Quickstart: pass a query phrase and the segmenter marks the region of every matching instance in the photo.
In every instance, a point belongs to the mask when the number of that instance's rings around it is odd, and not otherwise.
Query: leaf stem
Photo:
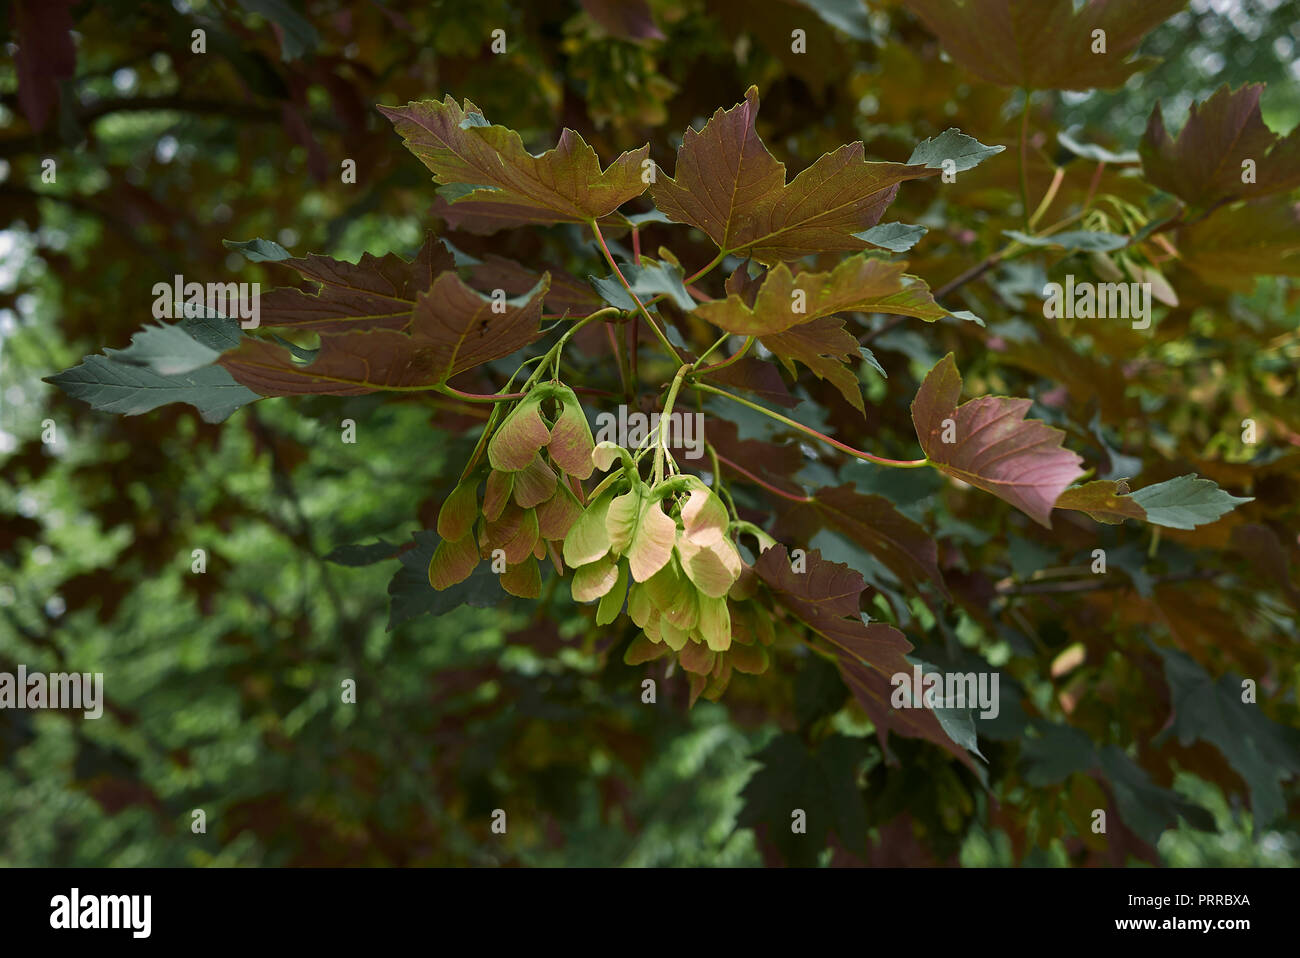
[[[703,361],[729,338],[731,334],[727,333],[722,336],[702,353],[695,362],[694,366],[698,367]]]
[[[1029,220],[1028,225],[1031,230],[1051,205],[1056,196],[1064,177],[1065,167],[1057,167],[1052,180],[1043,198]]]
[[[798,422],[750,401],[705,383],[691,383],[693,388],[723,397],[745,406],[823,442],[855,458],[894,468],[919,468],[930,464],[929,459],[907,460],[897,460],[879,456],[851,447]]]
[[[623,287],[636,305],[640,313],[658,337],[663,346],[676,361],[681,365],[682,359],[631,287],[612,255],[604,238],[597,221],[593,218],[588,223],[607,262]]]
[[[496,403],[523,398],[525,392],[489,394],[479,394],[462,391],[443,383],[432,387],[439,392],[466,402],[479,403]]]
[[[698,360],[696,364],[695,375],[703,375],[723,369],[736,363],[745,355],[756,340],[756,336],[748,336],[739,350],[721,362],[700,368]],[[706,357],[719,344],[715,343],[705,354]],[[724,336],[724,340],[730,336]],[[703,361],[703,355],[699,361]]]
[[[685,375],[694,366],[683,364],[677,371],[671,384],[659,422],[659,433],[656,446],[653,477],[655,486],[663,480],[663,463],[669,431],[669,420]]]
[[[600,309],[574,322],[543,357],[537,368],[531,375],[522,388],[524,393],[536,381],[551,362],[557,362],[562,349],[577,331],[590,323],[610,314],[617,314],[621,312],[617,307],[609,306]]]
[[[800,496],[789,493],[767,482],[745,468],[718,453],[710,447],[715,460],[724,463],[729,467],[752,482],[760,486],[773,494],[791,501],[802,503],[812,502],[814,498],[807,496]]]
[[[727,250],[720,250],[716,257],[698,271],[684,281],[684,285],[688,286],[692,285],[715,268],[719,264],[721,263],[727,254]]]

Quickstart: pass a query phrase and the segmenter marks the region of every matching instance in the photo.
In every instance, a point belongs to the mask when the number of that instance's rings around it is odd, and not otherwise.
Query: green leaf
[[[596,152],[575,132],[565,128],[556,147],[536,157],[527,151],[519,134],[505,127],[475,120],[465,125],[466,116],[483,112],[467,99],[461,107],[449,95],[443,101],[427,100],[396,107],[380,106],[410,150],[432,171],[438,184],[471,184],[479,186],[439,211],[453,227],[483,232],[524,224],[584,223],[613,213],[619,206],[645,192],[641,162],[648,156],[649,145],[621,155],[602,172]]]
[[[1126,151],[1122,153],[1115,153],[1100,146],[1081,142],[1065,131],[1058,131],[1057,136],[1058,142],[1069,151],[1082,158],[1110,164],[1130,164],[1139,162],[1139,154],[1135,151]]]
[[[975,168],[985,159],[1005,150],[1005,145],[987,146],[954,128],[949,128],[939,135],[925,140],[916,146],[907,163],[911,165],[920,165],[929,169],[942,170],[945,162],[951,161],[953,170],[959,172]]]
[[[835,734],[811,749],[798,736],[786,733],[772,740],[755,758],[761,764],[742,791],[743,806],[737,817],[737,826],[759,829],[764,840],[776,848],[787,865],[815,865],[831,831],[851,854],[865,854],[867,819],[862,793],[857,783],[857,772],[869,753],[864,740]],[[792,810],[802,809],[806,816],[807,834],[792,832]]]
[[[301,58],[315,50],[319,42],[319,36],[312,24],[299,14],[287,0],[237,0],[240,6],[250,12],[259,14],[276,24],[279,29],[282,60],[287,61]]]
[[[814,11],[823,21],[854,39],[863,41],[872,40],[874,36],[868,11],[863,0],[793,0],[797,3]]]
[[[695,301],[687,291],[683,281],[684,273],[680,267],[670,263],[662,263],[643,258],[640,266],[629,263],[621,264],[620,269],[633,291],[642,301],[664,293],[680,310],[689,311],[695,308]],[[637,310],[636,303],[616,277],[612,274],[606,277],[589,277],[589,282],[608,304],[629,312]]]
[[[238,320],[222,316],[205,308],[199,315],[188,315],[176,325],[197,342],[218,353],[223,353],[237,347],[244,337]]]
[[[1132,493],[1131,498],[1146,512],[1146,520],[1154,524],[1179,529],[1191,529],[1214,522],[1241,504],[1253,501],[1253,497],[1235,497],[1223,491],[1212,481],[1189,474],[1160,483],[1144,487]]]
[[[1005,500],[1046,528],[1051,528],[1050,512],[1062,492],[1081,475],[1080,456],[1060,446],[1066,434],[1039,421],[1024,419],[1032,400],[990,396],[977,398],[957,406],[963,384],[951,352],[929,371],[910,407],[919,442],[931,464],[947,474]]]
[[[859,345],[859,350],[860,354],[865,362],[869,365],[884,378],[888,379],[888,374],[872,352],[868,347]]]
[[[1181,817],[1194,827],[1204,831],[1214,831],[1214,817],[1205,809],[1186,800],[1172,790],[1155,785],[1148,774],[1116,745],[1105,745],[1097,751],[1099,767],[1110,785],[1124,823],[1146,842],[1155,845],[1163,832],[1178,825]]]
[[[879,224],[868,230],[854,234],[855,237],[876,246],[899,252],[911,249],[928,231],[926,227],[898,222]]]
[[[381,539],[374,543],[364,544],[356,543],[337,546],[322,558],[326,561],[348,567],[363,567],[389,559],[398,558],[401,549],[400,545]]]
[[[90,355],[81,364],[46,379],[74,397],[90,404],[93,408],[128,415],[137,415],[173,402],[183,402],[195,407],[206,422],[221,422],[237,409],[262,397],[239,382],[224,368],[214,365],[175,375],[162,375],[146,367],[119,362],[104,356]]]
[[[987,757],[979,751],[971,704],[956,707],[955,702],[951,704],[946,703],[931,708],[944,731],[955,744],[987,761]],[[939,675],[942,682],[944,673],[941,669],[909,655],[908,660],[921,665],[923,675],[932,674]],[[943,699],[942,690],[939,694],[939,700]],[[939,688],[945,687],[942,683]]]
[[[118,350],[105,349],[105,354],[117,362],[144,367],[163,376],[179,375],[210,365],[219,357],[220,352],[200,343],[179,326],[159,324],[147,326],[133,336],[131,344],[126,349]]]
[[[1021,758],[1024,765],[1024,778],[1027,783],[1037,788],[1043,788],[1064,782],[1071,774],[1087,771],[1095,766],[1097,758],[1093,743],[1084,732],[1070,726],[1045,723],[1037,727],[1039,736],[1026,736],[1021,746]]]
[[[1129,237],[1098,231],[1066,231],[1045,236],[1037,236],[1014,230],[1004,230],[1003,234],[1021,244],[1033,247],[1050,247],[1064,249],[1070,252],[1085,251],[1097,251],[1106,252],[1120,249],[1128,245],[1130,241]]]
[[[484,609],[497,606],[503,600],[498,576],[492,572],[490,563],[480,563],[467,579],[443,591],[435,590],[430,584],[428,576],[429,565],[440,542],[439,538],[432,530],[414,533],[415,546],[400,555],[401,567],[389,583],[390,612],[387,630],[391,631],[402,623],[425,614],[442,615],[464,604]]]
[[[862,142],[853,142],[824,155],[787,184],[785,166],[770,154],[753,127],[760,103],[756,86],[748,89],[743,102],[728,110],[718,110],[701,131],[687,130],[677,157],[674,179],[660,175],[651,190],[656,205],[671,221],[693,225],[703,231],[722,250],[772,264],[823,251],[860,251],[867,245],[854,235],[875,226],[903,181],[929,176],[937,172],[921,166],[866,162]]]
[[[247,259],[253,262],[279,261],[291,258],[292,254],[276,242],[258,238],[246,241],[223,240],[223,246],[241,252]]]
[[[1199,739],[1214,744],[1249,787],[1256,834],[1283,816],[1287,806],[1280,782],[1300,772],[1300,732],[1270,721],[1261,711],[1259,704],[1243,702],[1242,680],[1229,673],[1215,681],[1191,658],[1176,649],[1156,648],[1164,660],[1165,674],[1172,696],[1173,715],[1171,725],[1156,739],[1156,744],[1172,733],[1186,747]]]

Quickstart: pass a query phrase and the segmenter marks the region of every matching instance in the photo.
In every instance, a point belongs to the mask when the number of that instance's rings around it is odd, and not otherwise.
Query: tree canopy
[[[0,670],[103,672],[105,714],[0,710],[0,864],[669,864],[1293,864],[1297,848],[1300,387],[1300,82],[1285,4],[1042,0],[685,0],[385,3],[12,0],[0,77],[0,462]]]

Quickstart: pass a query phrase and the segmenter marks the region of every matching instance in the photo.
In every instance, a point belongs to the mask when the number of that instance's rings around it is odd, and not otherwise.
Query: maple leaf
[[[1178,246],[1184,265],[1205,281],[1239,292],[1248,293],[1255,288],[1255,277],[1259,275],[1300,275],[1300,205],[1283,196],[1276,196],[1255,202],[1242,203],[1217,211],[1213,215],[1180,229],[1178,236]]]
[[[621,204],[644,193],[642,162],[648,156],[649,146],[622,154],[602,172],[596,152],[575,131],[564,129],[555,148],[536,157],[527,151],[519,134],[505,127],[488,124],[480,109],[467,99],[460,107],[450,95],[443,100],[412,101],[404,106],[377,108],[391,120],[407,146],[433,173],[443,198],[451,202],[439,211],[456,228],[461,214],[472,214],[473,220],[464,224],[474,232],[488,232],[508,226],[528,224],[583,223],[613,213]]]
[[[710,378],[718,384],[752,392],[769,403],[793,409],[800,402],[790,392],[776,365],[749,355],[727,366],[709,371]]]
[[[511,296],[521,295],[534,287],[541,278],[541,272],[527,268],[517,261],[495,254],[487,254],[483,258],[468,265],[467,276],[477,289],[502,289]],[[586,283],[565,271],[553,262],[544,262],[541,266],[551,277],[550,286],[544,300],[544,308],[548,313],[561,314],[567,312],[581,316],[588,315],[605,305],[604,299]]]
[[[970,756],[947,735],[934,712],[928,708],[894,709],[889,705],[893,689],[890,678],[897,673],[912,675],[912,665],[906,657],[913,647],[899,630],[881,623],[864,623],[859,612],[860,595],[867,585],[861,576],[846,565],[824,560],[818,550],[807,551],[805,571],[794,573],[786,548],[779,544],[763,551],[752,568],[782,606],[831,645],[841,673],[855,698],[874,723],[883,746],[891,729],[909,737],[921,737],[936,743],[975,768]]]
[[[844,329],[843,320],[827,316],[761,339],[762,343],[792,371],[795,360],[808,367],[814,374],[835,386],[848,402],[865,415],[865,408],[857,375],[844,364],[849,358],[859,356],[857,339]]]
[[[837,487],[819,489],[811,505],[825,523],[868,551],[907,584],[930,581],[946,596],[947,590],[937,564],[937,544],[924,528],[904,515],[885,497],[858,493],[850,483]]]
[[[1233,92],[1226,83],[1208,99],[1191,107],[1187,120],[1176,139],[1169,138],[1159,101],[1153,110],[1139,148],[1145,175],[1153,185],[1173,194],[1193,206],[1203,207],[1234,198],[1257,198],[1300,186],[1300,128],[1282,139],[1263,123],[1259,103],[1264,84],[1247,84]],[[1252,160],[1255,166],[1255,182],[1243,183],[1243,161]]]
[[[1182,8],[1187,0],[1089,0],[1077,9],[1073,0],[905,0],[906,4],[939,39],[946,52],[962,66],[980,78],[1002,86],[1035,89],[1085,90],[1120,87],[1129,76],[1154,64],[1154,57],[1128,58],[1148,32]],[[1097,30],[1103,31],[1104,51],[1094,51]]]
[[[919,442],[931,464],[943,472],[1005,500],[1045,527],[1051,528],[1050,512],[1061,493],[1082,474],[1079,455],[1061,447],[1065,433],[1036,420],[1024,420],[1032,400],[990,396],[978,398],[957,406],[963,384],[951,352],[930,369],[910,407]]]
[[[694,313],[729,333],[762,337],[839,312],[876,312],[906,315],[932,322],[951,314],[935,302],[925,281],[905,273],[908,264],[904,261],[892,262],[863,254],[848,257],[830,271],[793,273],[785,263],[778,264],[764,276],[752,301],[738,292],[730,292],[726,299],[697,304]]]
[[[1066,489],[1056,500],[1054,508],[1082,511],[1097,521],[1108,524],[1118,524],[1129,518],[1143,520],[1147,518],[1146,512],[1140,504],[1129,495],[1129,487],[1125,481],[1096,480]]]
[[[304,394],[356,395],[381,390],[429,388],[478,365],[508,355],[539,338],[541,306],[549,281],[547,274],[528,296],[507,301],[505,312],[493,311],[494,301],[480,294],[451,273],[443,273],[417,299],[409,333],[385,328],[322,335],[320,349],[311,363],[297,362],[291,352],[267,340],[246,338],[240,348],[224,355],[219,361],[239,383],[265,396]]]
[[[905,273],[907,262],[891,262],[860,254],[849,257],[829,272],[792,272],[784,262],[773,267],[755,289],[752,283],[742,284],[735,276],[729,281],[727,299],[697,304],[695,313],[727,332],[756,337],[793,372],[793,362],[797,360],[835,386],[856,409],[865,411],[856,374],[844,365],[845,359],[860,357],[857,339],[845,330],[842,321],[830,319],[831,314],[846,311],[895,313],[933,321],[950,314],[934,301],[925,282]]]
[[[717,110],[700,132],[688,128],[678,152],[674,178],[660,176],[650,189],[657,208],[672,221],[693,225],[705,232],[721,250],[771,264],[822,251],[861,251],[870,245],[853,235],[876,225],[903,181],[937,174],[938,170],[916,165],[866,161],[862,142],[849,143],[821,157],[787,184],[785,166],[766,149],[753,124],[760,104],[757,87],[750,87],[742,102],[728,110]]]
[[[379,257],[364,252],[358,263],[354,264],[315,254],[306,257],[278,260],[282,265],[293,268],[305,278],[319,285],[319,291],[312,293],[289,287],[271,290],[261,297],[261,324],[272,327],[290,327],[327,333],[337,333],[359,328],[400,330],[409,325],[419,294],[429,289],[440,274],[455,269],[453,257],[443,244],[430,233],[414,259],[409,262],[392,253]]]

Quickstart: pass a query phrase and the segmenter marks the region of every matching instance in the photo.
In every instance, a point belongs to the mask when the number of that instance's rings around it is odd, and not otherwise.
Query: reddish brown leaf
[[[1109,524],[1118,524],[1127,518],[1146,520],[1146,513],[1142,506],[1128,495],[1130,489],[1125,481],[1098,480],[1067,489],[1056,499],[1055,508],[1083,511],[1097,521]]]
[[[1189,115],[1176,139],[1171,139],[1165,128],[1161,106],[1156,103],[1139,149],[1148,181],[1192,205],[1203,207],[1234,198],[1256,198],[1300,186],[1300,128],[1282,139],[1264,124],[1259,103],[1264,84],[1246,84],[1234,92],[1226,83],[1208,99],[1192,106]],[[1243,161],[1255,163],[1255,182],[1243,183]]]
[[[978,77],[1001,86],[1037,89],[1085,90],[1120,86],[1135,72],[1150,67],[1155,61],[1151,58],[1128,59],[1147,33],[1184,6],[1187,0],[1088,0],[1076,11],[1073,0],[906,0],[906,4],[940,40],[947,54]],[[1104,30],[1105,52],[1093,52],[1095,30]]]
[[[452,256],[438,239],[430,233],[414,261],[408,262],[393,254],[377,257],[364,253],[357,265],[314,254],[280,262],[321,287],[315,294],[291,288],[269,290],[261,299],[261,324],[270,327],[293,327],[327,333],[339,333],[361,329],[403,330],[410,325],[419,294],[431,288],[439,275],[455,268]]]
[[[392,122],[408,148],[433,172],[436,183],[452,188],[451,205],[442,212],[452,221],[459,212],[472,212],[479,222],[491,220],[499,227],[527,224],[581,223],[613,213],[621,204],[645,192],[641,165],[649,150],[648,145],[634,152],[625,152],[602,172],[595,152],[575,131],[565,128],[556,147],[536,157],[526,150],[518,133],[502,126],[488,124],[480,109],[467,99],[460,107],[450,95],[443,100],[415,101],[399,107],[378,107]]]
[[[958,406],[962,383],[951,352],[930,370],[912,403],[912,417],[920,444],[933,465],[945,473],[1008,501],[1043,526],[1051,528],[1050,512],[1061,493],[1082,474],[1079,455],[1061,447],[1065,433],[1036,420],[1023,419],[1032,401],[987,395]]]
[[[817,492],[812,505],[828,525],[868,551],[905,582],[912,585],[927,580],[947,596],[947,590],[937,563],[937,545],[925,529],[902,514],[889,500],[879,496],[858,493],[850,483],[838,487],[821,489]]]
[[[380,390],[428,388],[446,382],[449,378],[488,361],[508,355],[538,339],[544,282],[525,303],[509,302],[504,313],[493,312],[493,302],[463,283],[454,273],[443,273],[417,301],[409,334],[387,328],[322,336],[319,353],[312,363],[299,363],[288,350],[262,339],[246,338],[239,348],[223,355],[219,361],[240,384],[265,396],[304,394],[356,395]]]
[[[866,162],[862,142],[853,142],[824,155],[787,184],[785,166],[769,153],[754,128],[759,102],[757,87],[750,87],[743,101],[729,110],[718,110],[700,132],[688,128],[678,153],[674,179],[661,175],[651,190],[657,207],[673,221],[694,225],[707,234],[720,249],[771,264],[822,251],[859,251],[872,247],[852,234],[874,227],[903,181],[937,174],[938,170],[900,164]]]

